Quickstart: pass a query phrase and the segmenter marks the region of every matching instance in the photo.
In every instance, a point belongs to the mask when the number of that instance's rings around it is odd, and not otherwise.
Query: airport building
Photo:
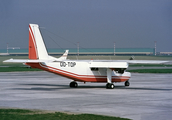
[[[48,53],[51,55],[59,55],[63,54],[65,50],[68,49],[69,51],[69,55],[154,55],[155,53],[155,49],[153,48],[115,48],[115,51],[114,48],[78,48],[80,49],[76,48],[69,48],[71,49],[66,48],[66,49],[48,49]],[[12,55],[28,55],[28,49],[12,49],[8,50],[9,54]],[[6,51],[4,50],[0,50],[0,53],[4,53]]]
[[[69,49],[69,55],[154,55],[154,50],[155,52],[154,48],[116,48],[115,50],[112,48],[92,48],[82,49],[84,48],[80,49],[76,49],[72,48],[73,49]],[[60,49],[50,49],[48,50],[50,54],[61,54],[63,53],[65,49],[64,50]]]

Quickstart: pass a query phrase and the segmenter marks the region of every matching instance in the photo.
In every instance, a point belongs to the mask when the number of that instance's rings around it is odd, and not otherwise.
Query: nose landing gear
[[[126,81],[124,85],[126,86],[130,86],[130,82],[128,81]]]

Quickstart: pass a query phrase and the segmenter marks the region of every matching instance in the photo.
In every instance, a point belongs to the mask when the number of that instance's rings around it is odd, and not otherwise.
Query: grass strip
[[[172,67],[172,65],[158,64],[130,64],[129,67]]]
[[[172,73],[172,69],[138,69],[134,70],[128,70],[129,72],[138,73]]]
[[[39,69],[35,69],[37,68],[32,69],[34,68],[22,67],[0,67],[0,72],[14,72],[27,71],[42,71]]]
[[[19,109],[0,109],[0,120],[15,120],[13,119],[20,120],[130,120],[126,118],[124,118],[114,117],[98,115],[88,114],[70,114],[57,112],[53,113],[49,113],[38,111],[25,110]]]

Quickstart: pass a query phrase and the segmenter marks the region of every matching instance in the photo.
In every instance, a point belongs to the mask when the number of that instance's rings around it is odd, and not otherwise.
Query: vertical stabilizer
[[[43,39],[39,29],[39,26],[36,24],[29,24],[29,59],[48,59],[48,55]]]

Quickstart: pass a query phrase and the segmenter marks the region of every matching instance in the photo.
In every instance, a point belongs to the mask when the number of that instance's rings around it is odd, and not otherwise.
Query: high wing
[[[100,68],[127,68],[128,67],[128,63],[126,62],[109,62],[111,61],[107,62],[100,62],[102,61],[98,62],[94,61],[96,62],[90,62],[90,68],[97,68],[95,67]]]
[[[122,62],[126,62],[130,64],[162,64],[168,62],[168,61],[152,60],[114,60],[117,61]]]
[[[90,65],[89,67],[93,70],[99,69],[100,68],[104,68],[108,70],[109,69],[115,71],[115,72],[123,74],[125,71],[129,66],[129,64],[162,64],[167,62],[169,61],[163,61],[147,60],[119,60],[109,61],[106,60],[102,61],[92,61],[91,60]]]
[[[119,73],[123,74],[124,72],[128,67],[128,63],[126,62],[114,62],[108,61],[104,62],[98,61],[100,62],[95,61],[90,63],[90,68],[93,69],[104,68],[108,70],[108,69],[113,70]]]
[[[103,61],[94,61],[90,62],[90,68],[111,68],[109,69],[118,68],[128,68],[129,65],[127,64],[162,64],[167,62],[169,61],[161,61],[155,60],[157,61],[153,60],[108,60],[110,61],[106,60],[101,60]]]

